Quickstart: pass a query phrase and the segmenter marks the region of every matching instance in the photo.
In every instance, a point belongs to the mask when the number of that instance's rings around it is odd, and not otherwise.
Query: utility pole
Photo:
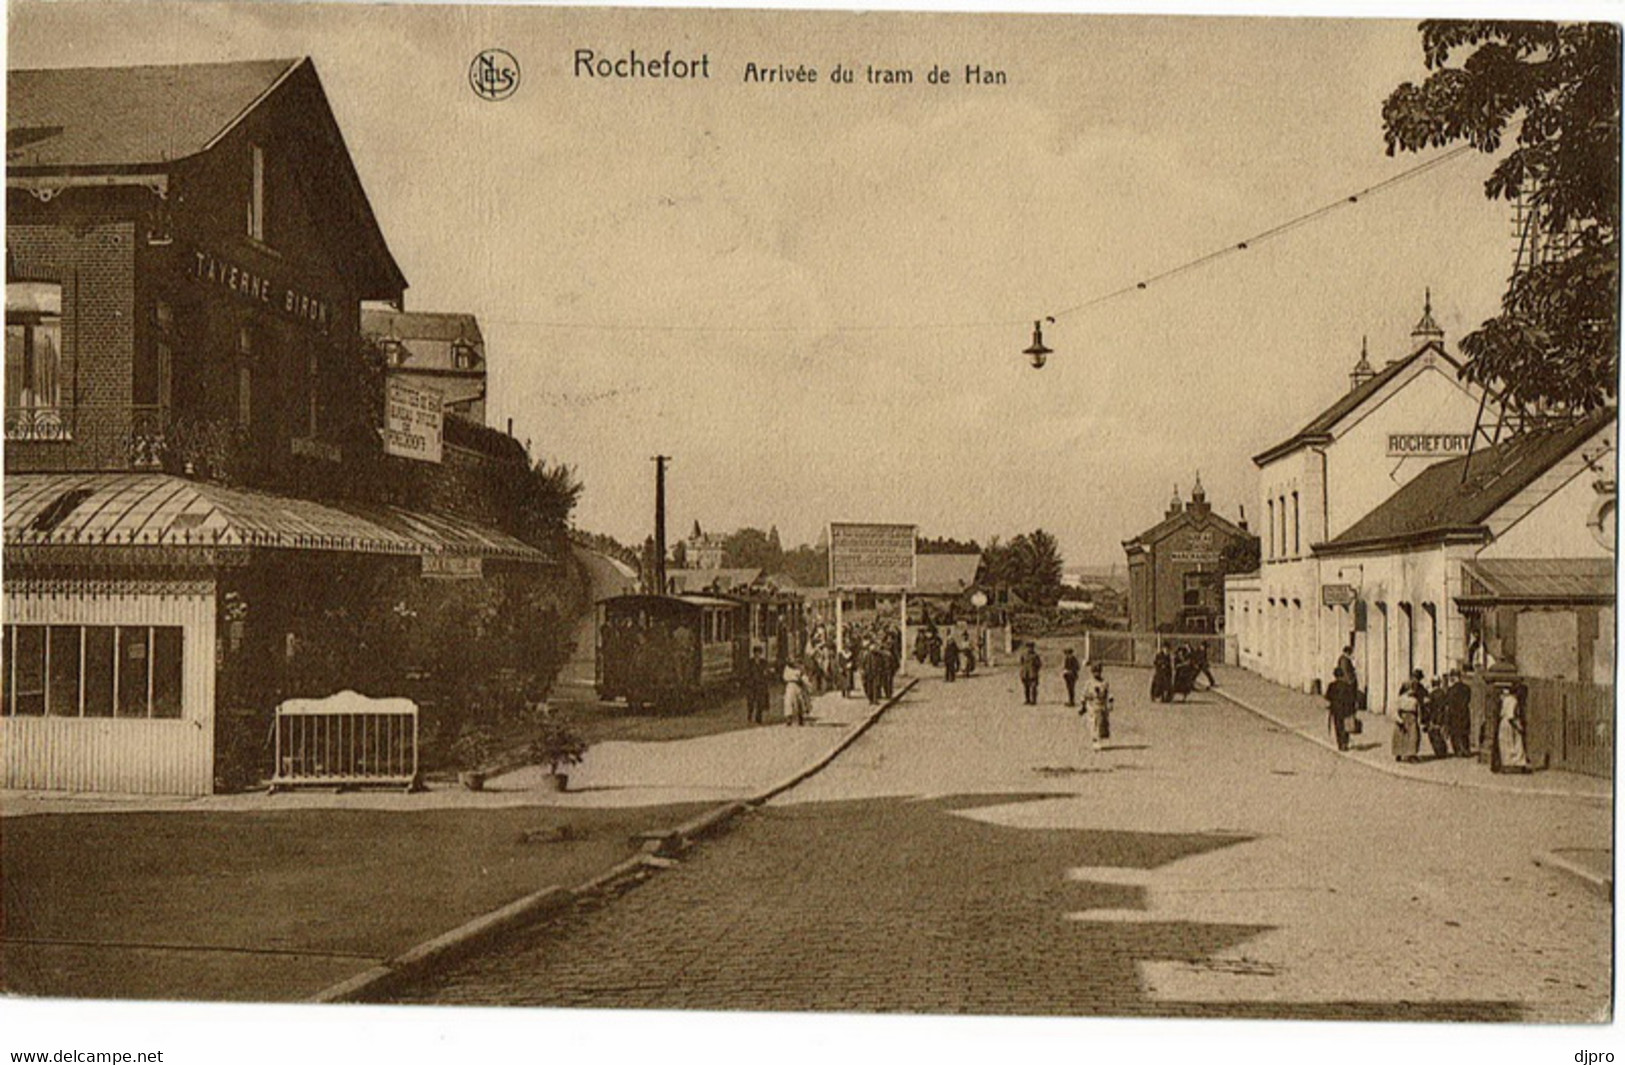
[[[655,550],[654,575],[656,586],[655,594],[664,595],[667,590],[666,557],[665,480],[666,465],[670,460],[670,456],[658,455],[653,458],[657,468],[655,510]]]

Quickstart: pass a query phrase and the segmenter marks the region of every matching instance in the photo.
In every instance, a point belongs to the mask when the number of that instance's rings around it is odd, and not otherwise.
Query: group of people
[[[1206,644],[1199,642],[1195,644],[1180,644],[1175,646],[1171,654],[1166,646],[1160,645],[1154,657],[1151,690],[1152,701],[1168,703],[1177,695],[1183,702],[1194,689],[1198,675],[1204,677],[1210,689],[1219,686],[1211,671]]]
[[[1421,746],[1424,735],[1434,758],[1473,757],[1487,747],[1494,772],[1529,773],[1521,698],[1516,687],[1489,688],[1486,718],[1476,743],[1473,734],[1473,691],[1459,670],[1451,670],[1427,683],[1421,670],[1414,670],[1398,691],[1395,725],[1390,738],[1390,752],[1397,762],[1414,763],[1422,760]],[[1352,647],[1345,647],[1334,669],[1333,679],[1326,689],[1329,724],[1339,750],[1349,750],[1350,736],[1361,731],[1357,713],[1365,708],[1365,699],[1352,658]]]
[[[1110,716],[1114,707],[1114,700],[1109,684],[1104,678],[1102,663],[1094,662],[1089,665],[1089,677],[1084,683],[1079,714],[1084,718],[1094,750],[1100,750],[1110,735]],[[1018,661],[1019,674],[1022,679],[1025,705],[1038,705],[1043,664],[1035,643],[1029,642],[1023,650]],[[1078,684],[1081,672],[1081,663],[1073,648],[1065,648],[1061,671],[1067,694],[1067,707],[1079,706]]]

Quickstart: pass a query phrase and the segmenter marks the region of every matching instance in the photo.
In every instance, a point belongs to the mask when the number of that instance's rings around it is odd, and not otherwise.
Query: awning
[[[551,555],[502,532],[459,517],[416,512],[394,506],[314,501],[198,482],[170,475],[150,473],[95,473],[87,474],[8,474],[4,479],[4,542],[7,547],[253,548],[307,550],[411,556],[460,555],[532,563],[552,563]]]
[[[1585,559],[1499,559],[1470,561],[1463,564],[1463,591],[1455,599],[1463,607],[1503,604],[1611,604],[1615,598],[1615,561],[1607,558]]]

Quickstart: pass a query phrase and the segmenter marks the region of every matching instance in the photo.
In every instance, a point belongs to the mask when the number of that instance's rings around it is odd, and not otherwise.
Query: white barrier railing
[[[284,701],[275,712],[275,772],[270,785],[273,792],[283,787],[393,785],[413,790],[419,786],[418,706],[404,698],[374,699],[346,690],[321,700],[299,699]]]

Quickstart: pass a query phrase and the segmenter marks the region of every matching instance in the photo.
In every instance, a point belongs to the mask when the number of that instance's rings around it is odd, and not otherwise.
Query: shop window
[[[10,626],[8,644],[11,651],[11,664],[8,673],[11,684],[6,705],[8,713],[20,716],[42,716],[45,712],[46,676],[46,629],[42,626]]]
[[[183,710],[183,631],[180,627],[41,625],[11,625],[4,628],[3,645],[7,653],[0,696],[0,714],[11,716],[158,718],[181,718]]]
[[[116,672],[115,668],[116,630],[111,626],[92,626],[84,629],[84,644],[83,715],[87,717],[110,717],[114,715]]]
[[[246,229],[248,237],[259,242],[265,242],[265,162],[263,148],[258,145],[250,145],[250,177],[248,197],[246,207]]]
[[[13,440],[49,440],[70,438],[70,425],[63,404],[61,344],[61,285],[49,282],[22,281],[6,283],[5,438]]]
[[[118,633],[118,690],[116,704],[117,717],[140,718],[147,716],[149,692],[150,661],[149,632],[144,628],[121,626]]]
[[[47,713],[51,716],[75,717],[80,715],[81,631],[78,626],[50,626],[47,635]]]

